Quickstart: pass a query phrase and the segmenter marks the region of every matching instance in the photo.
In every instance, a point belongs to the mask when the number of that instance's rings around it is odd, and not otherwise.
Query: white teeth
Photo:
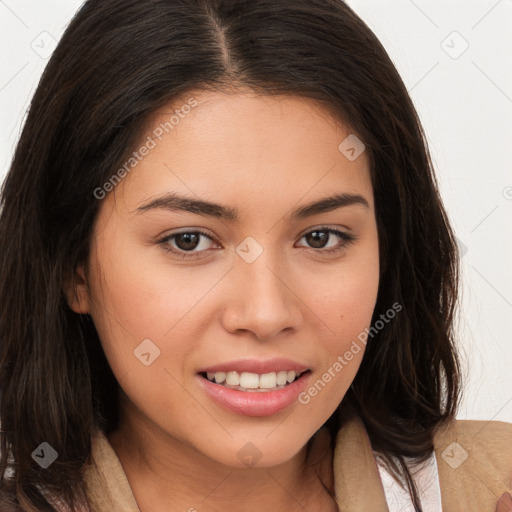
[[[288,383],[292,383],[301,374],[292,370],[288,371],[283,370],[278,372],[271,372],[259,375],[255,373],[245,372],[239,373],[235,371],[225,372],[207,372],[206,376],[209,380],[218,384],[223,384],[229,386],[242,388],[242,390],[254,390],[279,389],[283,387]]]
[[[214,374],[214,378],[216,383],[221,383],[225,381],[226,377],[226,373],[222,372],[215,372]],[[208,375],[208,379],[210,380],[214,380],[210,378]],[[206,374],[209,375],[211,374],[209,373]]]
[[[259,377],[259,386],[260,388],[269,389],[276,387],[277,381],[277,376],[275,372],[271,372],[271,373],[264,374]]]
[[[286,371],[279,371],[277,374],[277,385],[285,385],[287,382],[287,376],[288,372]]]
[[[233,371],[226,373],[226,384],[233,386],[237,386],[240,385],[240,376],[237,372]]]
[[[258,374],[244,372],[240,375],[239,384],[240,386],[249,389],[255,389],[259,387],[259,378]]]

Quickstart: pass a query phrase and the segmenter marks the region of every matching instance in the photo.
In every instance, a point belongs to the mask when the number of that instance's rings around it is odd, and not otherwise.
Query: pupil
[[[326,242],[327,242],[329,235],[330,234],[325,231],[313,231],[307,235],[312,240],[308,240],[308,244],[312,246],[314,248],[320,248],[324,247]]]
[[[199,240],[199,235],[196,233],[185,233],[177,235],[176,244],[180,249],[185,250],[190,250],[196,247]],[[185,244],[179,242],[185,240]]]

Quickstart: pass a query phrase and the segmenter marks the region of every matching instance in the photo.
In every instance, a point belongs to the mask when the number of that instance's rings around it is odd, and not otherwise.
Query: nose
[[[265,250],[253,263],[248,263],[238,256],[236,257],[233,270],[229,273],[230,285],[222,317],[224,328],[231,333],[238,331],[248,331],[261,340],[275,337],[285,331],[292,332],[301,328],[303,320],[303,314],[304,302],[294,289],[291,271],[283,260],[278,263],[278,258],[272,256],[269,250]]]

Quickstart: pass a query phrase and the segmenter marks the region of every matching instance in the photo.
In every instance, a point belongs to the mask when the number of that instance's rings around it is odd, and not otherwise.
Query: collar
[[[512,424],[498,421],[453,420],[437,430],[434,436],[434,450],[439,475],[443,512],[455,512],[461,510],[495,510],[496,504],[512,486]],[[338,507],[341,512],[357,512],[369,510],[373,512],[389,512],[375,456],[366,430],[359,416],[353,416],[344,423],[337,435],[333,458],[334,485]],[[95,464],[86,466],[84,477],[92,512],[140,512],[119,459],[102,431],[98,431],[92,440],[92,458]],[[454,465],[454,457],[460,464]]]
[[[507,502],[512,485],[512,423],[499,421],[463,420],[451,419],[435,431],[433,442],[443,512],[458,512],[462,510],[501,510],[497,504]],[[369,510],[373,512],[389,512],[378,468],[378,464],[371,446],[369,437],[362,421],[358,416],[354,416],[344,424],[338,433],[333,459],[335,489],[338,507],[341,512],[357,512]]]

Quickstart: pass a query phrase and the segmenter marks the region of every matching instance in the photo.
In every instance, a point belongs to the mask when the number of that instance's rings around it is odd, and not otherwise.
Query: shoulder
[[[469,436],[474,437],[478,435],[482,439],[491,436],[497,436],[509,440],[512,436],[512,423],[503,421],[481,420],[457,419],[453,419],[446,424],[439,427],[436,433],[436,435],[441,437],[449,433],[453,433],[464,436]]]
[[[437,454],[451,466],[462,465],[467,460],[482,464],[512,469],[512,423],[500,421],[465,420],[453,420],[439,428],[434,436],[434,447]]]
[[[503,499],[504,493],[511,492],[512,480],[512,424],[507,422],[453,419],[438,427],[434,435],[434,454],[422,465],[411,464],[413,477],[420,487],[430,488],[432,493],[441,498],[442,506],[437,508],[447,512],[463,510],[495,511],[498,503]],[[335,486],[340,510],[386,510],[387,497],[394,493],[387,481],[381,481],[377,454],[372,450],[370,439],[360,418],[354,417],[344,424],[337,435],[333,463]],[[437,480],[439,485],[426,485]]]
[[[434,447],[439,473],[439,480],[443,497],[443,509],[454,510],[458,507],[478,505],[478,510],[493,510],[504,494],[511,491],[512,483],[512,423],[497,421],[465,420],[452,420],[438,429],[434,437]]]

